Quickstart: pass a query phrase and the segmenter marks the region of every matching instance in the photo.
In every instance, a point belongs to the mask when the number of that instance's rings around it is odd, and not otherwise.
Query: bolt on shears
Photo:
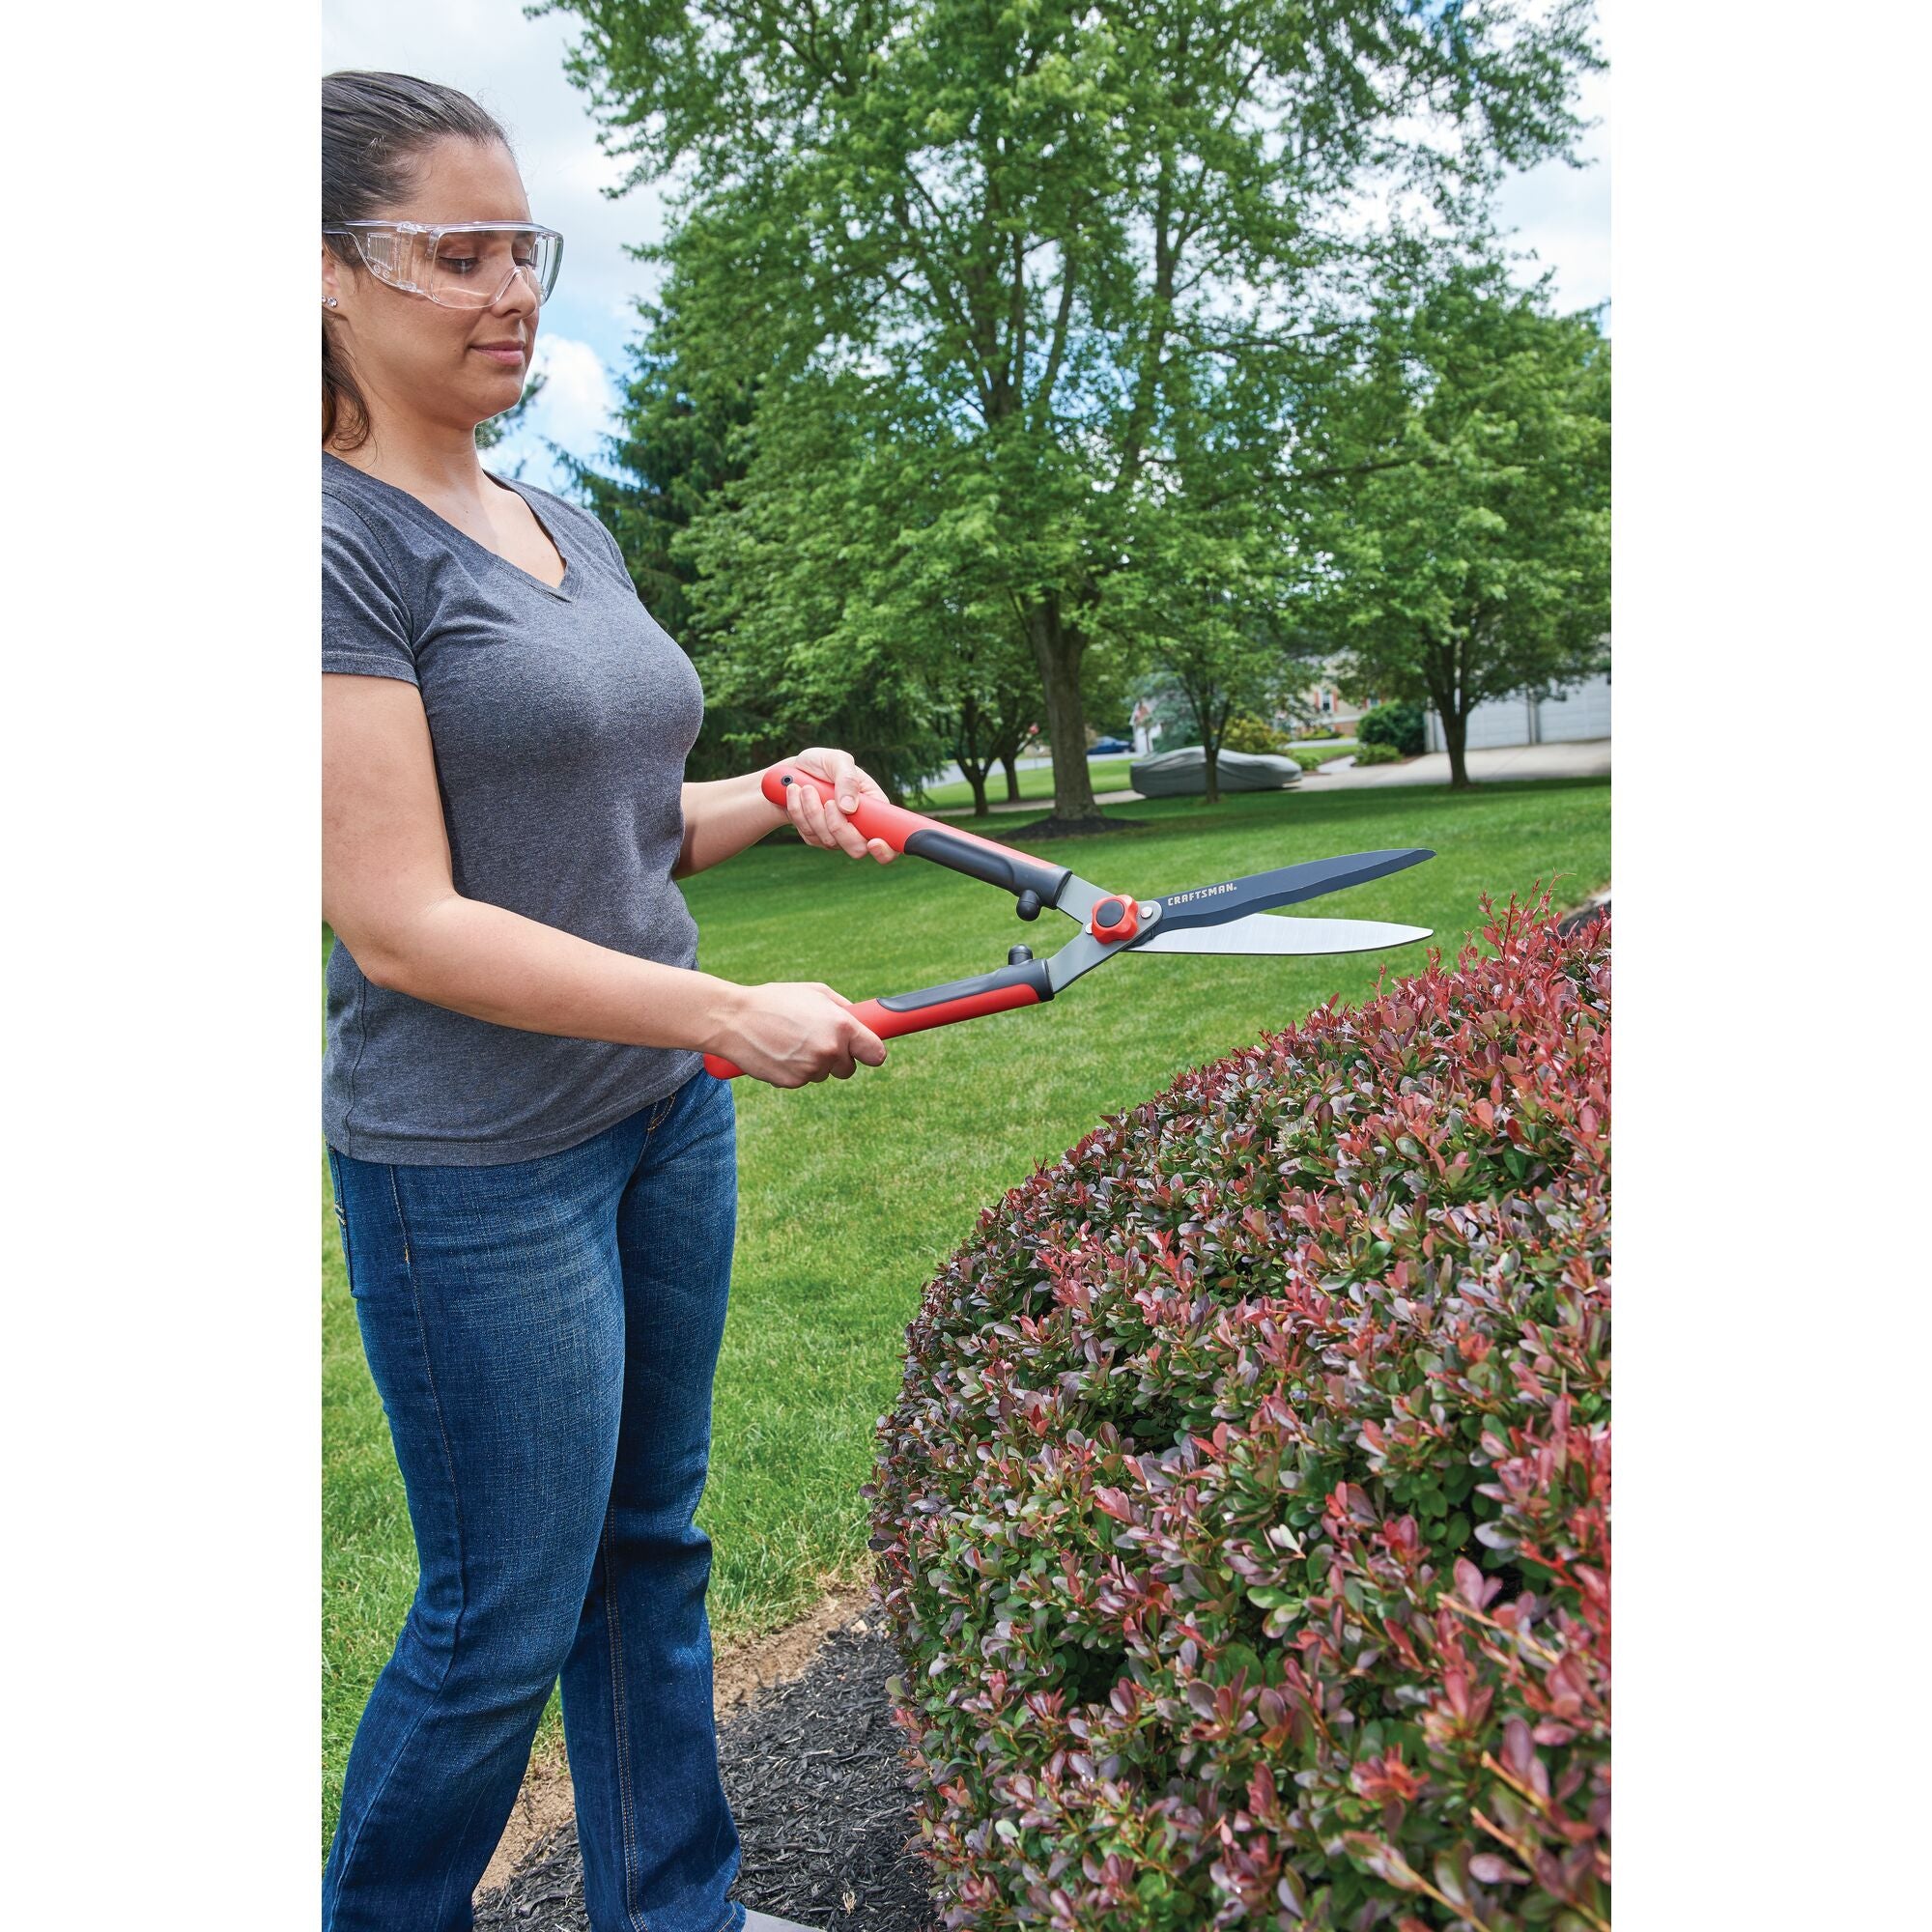
[[[888,1038],[1049,1001],[1085,973],[1122,953],[1322,955],[1371,951],[1428,939],[1432,929],[1370,921],[1272,917],[1268,909],[1293,904],[1384,876],[1435,857],[1427,848],[1389,849],[1311,861],[1151,898],[1107,892],[1060,866],[863,794],[848,818],[865,838],[881,838],[895,852],[923,858],[1015,895],[1017,917],[1029,923],[1050,908],[1080,924],[1079,934],[1047,959],[1037,959],[1027,945],[1011,947],[1006,965],[989,973],[855,1004],[849,1010],[877,1036]],[[786,786],[810,783],[828,801],[834,785],[782,761],[764,772],[760,789],[775,806],[784,807]],[[718,1078],[734,1078],[743,1070],[723,1056],[706,1053],[704,1066]]]

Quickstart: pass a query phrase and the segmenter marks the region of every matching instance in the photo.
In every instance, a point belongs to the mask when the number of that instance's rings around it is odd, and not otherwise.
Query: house
[[[1332,726],[1341,737],[1352,737],[1363,711],[1370,707],[1348,700],[1337,686],[1325,678],[1299,695],[1298,709],[1301,717],[1308,724]]]
[[[1538,744],[1607,739],[1611,737],[1610,675],[1606,670],[1562,692],[1532,691],[1476,705],[1467,721],[1466,750],[1497,749]],[[1433,708],[1425,710],[1425,749],[1432,753],[1446,750],[1439,716]]]

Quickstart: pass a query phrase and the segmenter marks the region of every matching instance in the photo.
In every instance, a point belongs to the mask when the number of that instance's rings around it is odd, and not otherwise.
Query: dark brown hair
[[[398,73],[349,71],[325,75],[322,85],[322,220],[325,228],[350,220],[374,219],[407,193],[419,158],[436,141],[450,135],[511,146],[501,126],[469,97],[454,89]],[[323,440],[353,448],[368,439],[369,423],[366,404],[324,316],[322,352]],[[325,236],[325,244],[352,271],[363,266],[352,241]]]

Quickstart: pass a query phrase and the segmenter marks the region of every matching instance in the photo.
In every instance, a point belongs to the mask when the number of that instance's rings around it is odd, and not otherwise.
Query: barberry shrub
[[[1560,934],[1545,902],[1490,916],[1486,941],[1351,1009],[1333,1005],[1112,1118],[997,1204],[927,1287],[869,1493],[881,1588],[905,1672],[894,1689],[946,1926],[1177,1932],[1211,1926],[1599,1929],[1609,1916],[1609,922]]]

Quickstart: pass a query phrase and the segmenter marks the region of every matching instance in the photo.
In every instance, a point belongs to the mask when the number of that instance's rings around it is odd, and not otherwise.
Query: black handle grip
[[[1069,867],[1054,867],[1030,856],[959,836],[946,829],[921,829],[906,836],[903,850],[1012,893],[1016,896],[1030,890],[1044,903],[1051,905],[1072,874]]]
[[[880,997],[875,1004],[890,1011],[906,1012],[1019,984],[1032,984],[1042,1003],[1055,997],[1045,961],[1031,960],[1007,965],[988,973],[905,993]]]

